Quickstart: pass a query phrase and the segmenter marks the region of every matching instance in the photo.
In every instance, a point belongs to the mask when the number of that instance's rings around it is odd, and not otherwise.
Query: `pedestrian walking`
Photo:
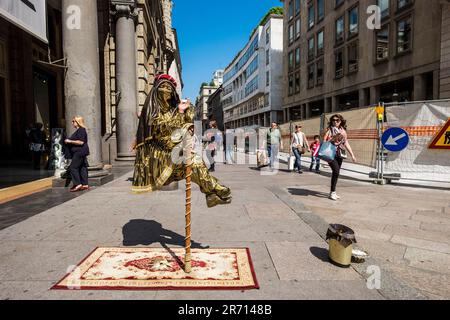
[[[278,165],[278,154],[281,146],[281,150],[283,147],[281,133],[276,122],[272,122],[271,127],[268,132],[267,137],[267,147],[268,155],[270,163],[270,166],[271,172],[274,168],[276,162]]]
[[[304,172],[301,169],[301,156],[306,153],[306,148],[310,152],[309,143],[306,136],[301,130],[302,130],[302,126],[300,125],[296,125],[295,127],[295,131],[292,138],[291,143],[291,147],[293,152],[296,159],[296,161],[294,165],[294,172],[297,167],[297,172],[301,174]]]
[[[353,162],[356,162],[356,158],[347,139],[347,135],[346,128],[347,130],[346,121],[341,114],[337,114],[332,116],[326,132],[324,136],[324,141],[331,141],[336,147],[336,155],[333,161],[328,163],[332,171],[330,199],[335,201],[341,198],[336,194],[336,188],[343,160],[346,156],[345,149],[349,152],[352,158]]]
[[[72,179],[73,185],[69,192],[76,192],[90,189],[89,188],[88,181],[88,166],[87,157],[89,154],[88,137],[84,120],[81,116],[77,116],[72,119],[72,124],[76,130],[70,138],[65,140],[66,145],[68,145],[69,153],[72,159],[69,169]]]
[[[314,167],[315,167],[315,171],[316,173],[320,173],[320,157],[319,159],[318,154],[320,147],[321,143],[320,142],[320,137],[321,136],[317,135],[315,136],[314,137],[314,141],[310,146],[311,154],[312,154],[311,158],[311,162],[309,171],[312,172]]]

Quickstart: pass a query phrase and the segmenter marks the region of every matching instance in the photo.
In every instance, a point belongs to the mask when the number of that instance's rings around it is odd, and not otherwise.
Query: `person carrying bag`
[[[348,141],[346,129],[346,121],[341,114],[337,114],[332,117],[324,137],[324,141],[319,151],[319,157],[327,161],[332,171],[330,199],[335,201],[341,198],[336,194],[336,188],[340,172],[344,157],[342,156],[347,149],[352,158],[353,162],[356,162],[356,158]]]
[[[298,171],[298,173],[302,174],[303,172],[301,169],[301,155],[305,154],[306,150],[310,151],[309,147],[309,143],[307,139],[305,134],[301,131],[302,127],[303,126],[297,125],[296,124],[295,131],[291,143],[292,150],[296,159],[296,161],[294,165],[294,172],[296,167]]]

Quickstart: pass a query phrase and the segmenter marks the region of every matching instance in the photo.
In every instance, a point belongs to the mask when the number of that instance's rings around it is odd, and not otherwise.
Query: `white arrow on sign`
[[[402,133],[402,134],[394,138],[392,135],[390,136],[385,144],[386,145],[396,146],[398,145],[397,141],[401,139],[406,137],[407,135],[404,133]]]

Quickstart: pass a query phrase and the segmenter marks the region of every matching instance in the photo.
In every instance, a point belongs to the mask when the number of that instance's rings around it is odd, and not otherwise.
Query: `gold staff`
[[[192,200],[191,191],[191,187],[192,165],[192,144],[193,140],[191,135],[188,134],[185,141],[186,145],[185,144],[186,166],[186,209],[185,213],[186,225],[185,251],[185,272],[190,274],[191,270],[191,198]],[[191,127],[189,131],[194,130]]]

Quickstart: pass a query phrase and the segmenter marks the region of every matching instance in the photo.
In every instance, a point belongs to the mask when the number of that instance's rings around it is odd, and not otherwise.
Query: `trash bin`
[[[346,268],[350,266],[351,262],[352,254],[352,244],[357,242],[355,236],[354,231],[350,228],[346,226],[338,224],[330,224],[326,236],[326,240],[329,240],[329,258],[332,263],[340,267]]]

